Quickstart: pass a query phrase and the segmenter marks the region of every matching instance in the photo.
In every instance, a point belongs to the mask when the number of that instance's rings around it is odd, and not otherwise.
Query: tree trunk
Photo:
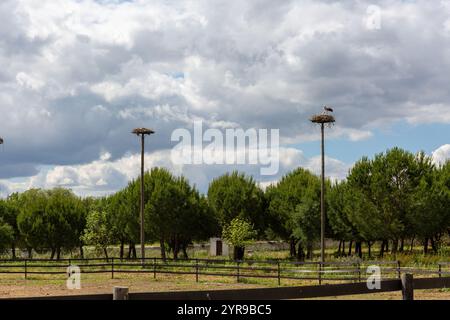
[[[162,258],[164,262],[166,259],[165,243],[164,238],[161,238],[160,241],[161,259]]]
[[[434,253],[436,254],[438,252],[438,248],[437,247],[436,242],[432,236],[430,239],[431,245],[433,252]]]
[[[356,243],[355,241],[355,254],[360,258],[362,258],[362,243],[361,241],[357,241]]]
[[[306,252],[307,259],[312,260],[313,258],[313,247],[312,243],[308,243],[307,246],[307,254]]]
[[[125,241],[121,240],[120,245],[120,251],[119,256],[120,254],[120,258],[122,261],[124,254],[124,242]]]
[[[136,248],[135,244],[133,243],[131,248],[132,250],[132,257],[133,259],[137,259],[137,255]]]
[[[54,250],[56,249],[52,247],[51,249],[51,253],[50,260],[53,260],[55,255],[56,250]]]
[[[415,238],[413,237],[412,237],[410,245],[410,252],[413,252]]]
[[[342,242],[342,240],[339,241],[338,251],[337,252],[338,256],[342,255],[341,254]]]
[[[400,245],[399,252],[403,252],[404,250],[404,238],[402,237],[400,241]]]
[[[61,255],[61,248],[59,247],[56,248],[56,252],[57,258],[56,258],[59,262]]]
[[[341,256],[344,256],[345,254],[345,239],[342,244],[342,249]]]
[[[348,252],[348,256],[351,256],[352,252],[352,248],[353,240],[350,240]]]
[[[237,261],[242,261],[244,258],[245,251],[245,247],[242,247],[234,246],[234,260]]]
[[[398,239],[394,239],[392,245],[391,253],[394,254],[396,254],[398,251],[398,246],[399,242]]]
[[[79,250],[80,256],[83,260],[84,258],[84,252],[82,243],[79,247]]]
[[[371,242],[369,241],[367,241],[368,249],[368,255],[370,259],[371,257]]]
[[[108,254],[106,246],[105,248],[103,248],[104,253],[107,263],[109,261]]]
[[[425,238],[424,241],[424,254],[427,254],[428,252],[428,238]]]
[[[384,256],[385,246],[385,240],[383,240],[381,244],[380,249],[379,257],[383,257]]]
[[[11,246],[12,258],[14,261],[16,258],[16,250],[14,242]]]
[[[179,247],[179,241],[178,236],[175,235],[173,243],[173,254],[174,260],[177,260],[178,259]]]
[[[188,244],[183,244],[182,247],[183,254],[185,259],[189,259],[187,251]]]
[[[296,255],[296,240],[294,238],[290,238],[290,257],[295,257]]]
[[[303,248],[302,243],[300,240],[298,244],[297,255],[297,260],[302,261],[306,260],[305,259],[305,253]]]
[[[29,259],[32,259],[32,248],[31,247],[27,247],[27,254]]]

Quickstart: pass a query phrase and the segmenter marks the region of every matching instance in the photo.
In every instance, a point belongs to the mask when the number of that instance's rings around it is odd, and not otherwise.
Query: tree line
[[[234,259],[243,259],[246,246],[254,240],[282,240],[289,243],[291,257],[301,260],[313,258],[313,250],[320,237],[320,178],[307,170],[299,168],[287,174],[277,183],[262,190],[252,177],[238,172],[227,173],[211,181],[206,195],[202,194],[182,176],[178,177],[163,168],[154,168],[144,174],[145,211],[145,235],[148,242],[159,243],[162,257],[188,257],[188,245],[204,241],[213,236],[221,236],[234,247]],[[339,241],[337,255],[363,255],[362,246],[366,246],[370,257],[375,242],[379,244],[380,257],[388,250],[392,252],[404,251],[408,243],[411,248],[416,240],[422,244],[424,252],[438,252],[446,237],[450,236],[450,162],[437,167],[424,153],[413,154],[397,147],[370,159],[365,157],[355,164],[344,181],[326,181],[326,237]],[[26,250],[31,258],[33,252],[50,252],[51,258],[60,259],[62,251],[77,251],[82,258],[85,245],[94,246],[108,258],[108,246],[119,245],[121,258],[136,258],[136,245],[139,241],[139,222],[140,178],[130,181],[126,187],[112,195],[98,198],[77,196],[70,190],[59,188],[50,190],[34,189],[12,194],[6,199],[0,201],[0,251],[8,251],[16,259],[16,249]]]

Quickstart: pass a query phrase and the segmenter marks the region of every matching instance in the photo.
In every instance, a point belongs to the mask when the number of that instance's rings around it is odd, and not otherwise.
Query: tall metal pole
[[[321,156],[322,160],[321,179],[321,263],[325,262],[325,200],[325,153],[324,130],[324,123],[321,123]]]
[[[321,125],[321,195],[320,199],[321,211],[321,240],[320,238],[321,246],[321,253],[320,262],[323,263],[325,262],[325,228],[326,224],[325,222],[326,218],[325,209],[325,124],[330,125],[334,123],[336,119],[329,113],[333,113],[333,109],[324,105],[324,113],[320,114],[313,115],[310,119],[311,122]]]
[[[145,244],[144,223],[144,206],[145,202],[144,195],[144,162],[145,134],[141,134],[141,175],[140,196],[140,225],[141,255],[142,263],[144,266],[145,260]]]
[[[141,181],[140,188],[140,229],[141,251],[141,255],[142,267],[145,263],[145,239],[144,216],[144,207],[145,203],[144,192],[144,164],[145,142],[145,135],[150,135],[155,133],[153,130],[145,128],[137,128],[132,131],[132,133],[137,135],[141,137],[141,164],[140,183]]]

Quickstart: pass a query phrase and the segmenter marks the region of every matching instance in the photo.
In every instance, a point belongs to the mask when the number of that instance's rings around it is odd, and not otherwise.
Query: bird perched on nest
[[[326,112],[332,112],[335,111],[331,108],[327,106],[324,106],[325,113]]]

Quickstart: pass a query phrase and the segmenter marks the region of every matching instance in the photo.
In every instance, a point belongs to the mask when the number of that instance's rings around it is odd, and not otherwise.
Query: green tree
[[[418,166],[422,169],[420,173],[420,178],[412,197],[412,210],[408,211],[406,216],[411,233],[423,240],[424,248],[424,253],[428,253],[428,244],[430,241],[434,253],[437,253],[441,243],[442,237],[447,231],[450,225],[450,191],[450,167],[449,163],[437,168],[433,166],[430,159],[426,157],[418,157],[417,162]]]
[[[313,258],[313,246],[316,241],[320,239],[321,231],[321,219],[320,196],[320,181],[316,177],[311,179],[310,183],[307,185],[301,198],[301,202],[297,206],[293,214],[293,219],[295,223],[293,234],[297,239],[300,239],[300,243],[304,243],[306,247],[306,256],[309,260]],[[300,253],[300,257],[302,258],[302,253]]]
[[[95,210],[88,213],[86,221],[86,226],[82,239],[86,244],[95,246],[97,250],[102,250],[107,260],[108,258],[108,253],[107,249],[113,240],[112,237],[111,227],[109,223],[106,211],[102,210],[98,211]]]
[[[305,247],[310,246],[316,235],[320,230],[320,220],[319,221],[319,228],[317,231],[317,219],[320,219],[320,210],[317,212],[318,204],[320,207],[320,200],[317,199],[317,191],[320,191],[320,182],[317,176],[302,168],[298,168],[284,176],[276,185],[269,186],[266,190],[266,196],[268,203],[269,226],[272,232],[277,235],[282,239],[290,243],[290,253],[291,257],[297,256],[300,259],[304,259],[305,255],[304,251]],[[307,223],[302,226],[302,221]]]
[[[332,231],[333,238],[340,240],[338,251],[338,255],[346,255],[345,250],[345,242],[349,241],[349,256],[351,253],[353,240],[360,244],[363,241],[367,241],[369,252],[369,256],[371,256],[371,238],[363,237],[354,224],[350,220],[348,215],[358,208],[349,200],[352,198],[356,201],[357,197],[352,197],[354,191],[349,187],[347,182],[343,181],[334,184],[327,194],[327,216],[328,222]],[[356,249],[358,254],[362,255],[362,249],[356,245]]]
[[[1,219],[12,228],[12,236],[11,240],[9,244],[11,249],[11,254],[13,259],[16,259],[16,248],[20,243],[20,232],[18,228],[17,222],[17,218],[19,213],[19,206],[17,201],[18,197],[18,193],[13,193],[5,200],[0,200],[0,219]]]
[[[243,260],[245,252],[245,247],[252,243],[257,234],[256,230],[254,229],[252,224],[238,217],[232,220],[223,230],[223,238],[229,243],[234,246],[234,260]]]
[[[124,247],[125,243],[129,243],[128,258],[136,258],[136,254],[135,243],[139,241],[139,207],[135,204],[140,202],[139,197],[135,196],[133,192],[133,185],[129,184],[126,188],[118,192],[114,195],[110,197],[107,206],[108,214],[112,228],[112,232],[114,236],[114,239],[118,240],[120,244],[120,258],[124,258]]]
[[[264,194],[252,178],[234,171],[233,173],[223,175],[215,179],[210,183],[208,191],[208,201],[211,207],[214,211],[223,230],[228,227],[231,222],[236,218],[247,221],[253,225],[260,238],[264,233],[267,222],[267,217],[265,207],[265,201]],[[235,246],[234,251],[239,252],[243,249]]]
[[[22,237],[24,245],[28,252],[28,257],[32,259],[32,249],[36,250],[45,249],[47,243],[48,231],[45,222],[45,211],[48,200],[48,193],[40,189],[31,189],[20,194],[18,201],[20,208],[20,212],[17,219],[18,228]]]
[[[13,229],[8,223],[4,222],[2,218],[0,218],[0,253],[2,253],[6,251],[6,249],[10,247],[10,245],[14,240],[14,231]]]
[[[351,190],[347,195],[348,206],[347,210],[349,220],[358,230],[361,237],[365,239],[376,239],[382,241],[380,255],[382,256],[389,242],[392,241],[392,252],[402,251],[405,239],[414,237],[420,230],[419,219],[423,212],[430,210],[438,214],[435,208],[430,205],[434,201],[429,197],[432,189],[433,173],[434,169],[430,159],[421,152],[416,155],[398,148],[394,148],[384,153],[377,154],[373,160],[364,158],[357,162],[350,172],[347,181]],[[429,200],[426,200],[428,194]]]
[[[47,192],[49,195],[45,209],[44,222],[47,233],[46,243],[51,249],[51,259],[53,259],[56,251],[56,257],[59,261],[61,254],[61,249],[64,248],[71,249],[80,246],[80,238],[84,229],[85,209],[80,199],[70,190],[61,188],[56,188]]]

